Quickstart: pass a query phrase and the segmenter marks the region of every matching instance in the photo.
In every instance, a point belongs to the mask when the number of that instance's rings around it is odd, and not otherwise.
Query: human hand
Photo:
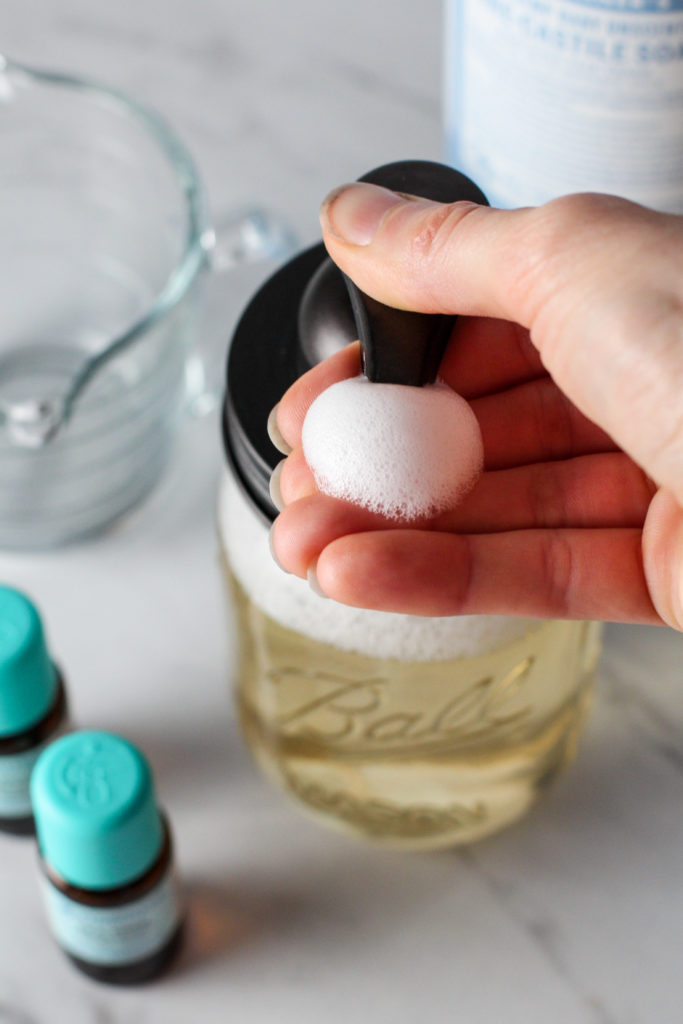
[[[277,408],[277,428],[292,451],[274,480],[285,507],[272,527],[273,550],[285,569],[312,580],[326,595],[350,605],[423,615],[487,613],[661,623],[683,629],[683,218],[662,215],[611,196],[568,196],[534,209],[500,211],[463,202],[449,205],[402,197],[376,186],[356,184],[330,194],[321,215],[325,243],[334,261],[367,293],[390,305],[426,312],[460,314],[441,365],[440,377],[469,401],[482,429],[486,473],[456,509],[419,524],[400,524],[320,493],[302,455],[300,430],[309,404],[328,385],[359,372],[359,347],[355,344],[313,368],[290,388]]]

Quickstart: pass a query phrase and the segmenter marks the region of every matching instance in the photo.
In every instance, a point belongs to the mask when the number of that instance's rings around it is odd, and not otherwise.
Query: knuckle
[[[530,511],[530,521],[535,526],[545,528],[552,528],[565,525],[567,520],[566,499],[565,491],[560,478],[560,471],[557,465],[550,463],[538,465],[530,475],[529,483],[528,500]]]
[[[539,311],[565,284],[565,270],[568,261],[575,262],[577,255],[586,249],[586,242],[593,239],[598,223],[604,226],[610,215],[613,197],[586,193],[564,196],[550,201],[538,207],[529,209],[526,216],[522,219],[517,233],[508,240],[508,250],[505,263],[509,268],[509,288],[524,311],[526,322],[533,323]]]
[[[439,298],[433,284],[441,279],[444,269],[447,273],[456,237],[469,217],[476,214],[479,207],[475,204],[457,202],[438,206],[425,213],[415,230],[411,239],[408,256],[412,274],[418,277],[421,292],[427,296],[436,310],[441,312],[443,303]]]
[[[445,237],[450,238],[452,227],[450,222],[452,215],[452,205],[445,205],[430,211],[423,219],[412,240],[413,255],[419,258],[431,257],[437,248],[442,245]]]
[[[553,615],[561,618],[570,616],[574,586],[574,562],[571,545],[565,535],[560,530],[547,530],[544,535],[541,544],[541,570],[543,583],[547,594],[547,604]]]
[[[575,447],[575,435],[571,403],[552,382],[544,380],[532,386],[531,392],[535,398],[530,405],[541,446],[541,460],[547,460],[565,458],[573,452]]]
[[[593,237],[597,227],[606,232],[611,225],[616,234],[622,230],[622,218],[618,215],[631,205],[621,198],[594,193],[577,193],[553,199],[534,210],[533,225],[538,234],[539,244],[545,247],[546,252],[566,251],[568,240],[575,236],[581,238],[584,234]]]

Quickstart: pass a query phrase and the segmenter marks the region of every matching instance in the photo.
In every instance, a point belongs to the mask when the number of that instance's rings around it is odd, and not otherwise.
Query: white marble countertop
[[[148,503],[106,537],[49,555],[0,556],[0,578],[29,590],[44,611],[53,650],[67,675],[76,722],[123,732],[147,751],[177,836],[178,862],[191,908],[188,943],[174,971],[148,988],[117,991],[93,983],[72,969],[46,933],[31,842],[0,836],[0,1024],[171,1024],[247,1020],[254,1024],[365,1021],[413,1024],[451,1019],[468,1024],[674,1024],[683,1007],[683,758],[682,637],[660,629],[608,627],[595,708],[577,763],[524,823],[476,847],[440,855],[397,855],[361,846],[312,825],[261,780],[237,735],[229,695],[231,646],[218,571],[213,509],[221,458],[214,416],[186,424],[170,473]],[[132,5],[82,0],[36,0],[4,12],[2,46],[15,59],[97,75],[152,103],[172,120],[198,159],[216,214],[257,201],[284,213],[307,242],[315,237],[317,202],[328,188],[388,159],[440,155],[439,85],[441,5],[434,0],[314,3],[309,0],[138,0]],[[216,344],[223,345],[228,328],[215,322]]]

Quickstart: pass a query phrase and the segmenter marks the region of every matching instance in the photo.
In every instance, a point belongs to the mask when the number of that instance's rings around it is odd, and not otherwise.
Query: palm
[[[655,489],[645,475],[602,430],[581,414],[565,397],[545,371],[526,331],[509,322],[479,318],[460,318],[442,363],[441,374],[447,383],[470,401],[482,429],[486,469],[478,484],[457,508],[415,528],[394,523],[318,492],[300,449],[301,422],[312,399],[332,382],[358,372],[358,349],[353,346],[317,367],[291,387],[277,412],[281,431],[294,448],[283,469],[280,488],[287,505],[276,525],[278,555],[287,568],[302,575],[320,557],[318,571],[333,597],[351,604],[419,614],[453,614],[471,612],[658,620],[645,587],[642,560],[642,528]]]

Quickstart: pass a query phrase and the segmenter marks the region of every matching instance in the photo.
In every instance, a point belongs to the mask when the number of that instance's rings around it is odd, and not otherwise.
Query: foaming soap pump
[[[226,455],[238,483],[264,519],[272,521],[277,513],[270,499],[269,480],[279,458],[264,428],[270,411],[297,377],[321,360],[360,338],[364,374],[373,382],[421,386],[434,381],[453,322],[453,317],[423,314],[391,308],[364,294],[329,258],[323,244],[317,244],[298,255],[267,281],[250,303],[237,326],[230,348],[223,420],[223,438]],[[388,164],[369,172],[358,180],[441,202],[470,201],[486,205],[486,197],[471,179],[450,167],[430,161],[409,160]]]
[[[423,314],[390,307],[365,294],[327,257],[313,275],[302,297],[299,321],[299,333],[302,343],[317,363],[332,347],[329,338],[330,332],[348,335],[350,326],[353,337],[360,340],[363,372],[371,382],[420,386],[434,382],[455,317]],[[401,161],[380,167],[363,176],[359,180],[398,192],[446,203],[465,200],[487,205],[486,197],[471,180],[452,168],[429,161]],[[354,323],[349,324],[349,303]],[[344,283],[347,295],[339,284]]]
[[[343,277],[361,350],[362,378],[336,382],[315,400],[306,414],[302,432],[303,453],[321,491],[397,520],[428,519],[460,502],[477,481],[483,466],[483,446],[479,425],[468,403],[448,386],[433,386],[456,317],[407,311],[391,307],[364,293],[347,275]],[[419,196],[444,201],[463,199],[485,203],[485,199],[476,186],[456,171],[437,164],[417,162],[388,165],[360,179],[398,192],[415,191]],[[311,326],[339,320],[339,305],[345,298],[334,282],[335,267],[327,260],[313,277],[303,297],[301,337],[312,336]]]
[[[249,746],[265,772],[300,805],[330,827],[398,849],[429,849],[471,842],[496,831],[525,814],[549,779],[570,759],[581,723],[597,652],[596,634],[582,622],[549,622],[486,615],[431,618],[348,607],[315,594],[304,579],[281,572],[269,554],[268,527],[278,514],[269,496],[269,479],[281,456],[270,441],[266,427],[269,413],[296,378],[321,360],[360,338],[364,375],[349,383],[366,390],[414,392],[417,399],[434,397],[446,385],[433,385],[453,320],[392,309],[363,294],[338,270],[320,243],[289,260],[252,298],[235,330],[230,348],[222,428],[227,468],[220,488],[218,519],[225,573],[236,617],[239,662],[235,673],[240,722]],[[451,168],[423,161],[405,161],[380,168],[360,179],[400,192],[444,202],[464,200],[487,202],[475,184]],[[361,450],[366,462],[373,453],[369,445]]]

